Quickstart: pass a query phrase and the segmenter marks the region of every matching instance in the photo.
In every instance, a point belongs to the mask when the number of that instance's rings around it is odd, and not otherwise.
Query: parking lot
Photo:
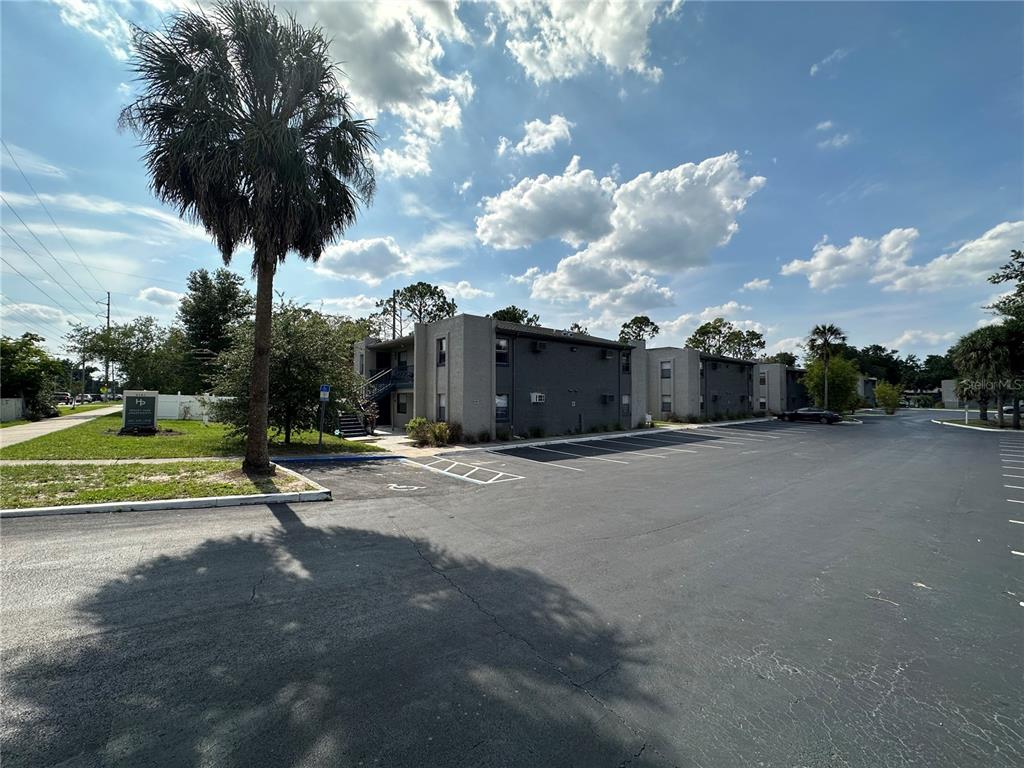
[[[918,412],[847,426],[769,422],[638,434],[456,453],[434,460],[308,466],[303,470],[335,491],[331,504],[14,520],[4,529],[4,764],[346,765],[969,766],[1018,766],[1024,757],[1020,700],[1024,543],[1024,440],[939,426]]]

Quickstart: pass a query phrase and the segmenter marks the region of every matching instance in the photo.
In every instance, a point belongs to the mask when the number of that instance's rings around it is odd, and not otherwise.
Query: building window
[[[360,352],[358,360],[358,371],[360,375],[365,375],[365,355]]]
[[[405,350],[401,350],[397,352],[397,367],[401,369],[406,369],[408,366],[408,352]]]
[[[630,374],[631,370],[631,354],[627,352],[622,353],[621,362],[622,363],[621,372],[624,374]]]
[[[705,399],[703,394],[701,394],[700,397],[699,406],[702,411],[705,409]]]
[[[496,338],[495,347],[495,364],[498,366],[509,366],[509,338]]]
[[[672,361],[660,361],[660,378],[665,379],[671,378],[672,374]]]
[[[767,377],[766,372],[762,371],[759,374],[759,385],[764,387],[767,383]]]
[[[661,411],[664,413],[672,413],[672,403],[670,395],[662,395],[661,402]]]
[[[759,410],[766,410],[766,399],[764,398],[760,398],[759,401]]]
[[[630,405],[630,395],[628,394],[624,394],[621,399],[622,401],[622,406],[627,407]]]
[[[509,398],[508,394],[496,394],[495,399],[495,418],[496,422],[509,422]]]
[[[408,393],[398,393],[396,396],[396,412],[399,414],[408,414]]]
[[[447,421],[447,396],[445,393],[437,394],[437,421]]]
[[[447,337],[441,337],[437,339],[436,346],[437,346],[436,351],[437,366],[442,367],[446,365],[447,341]]]

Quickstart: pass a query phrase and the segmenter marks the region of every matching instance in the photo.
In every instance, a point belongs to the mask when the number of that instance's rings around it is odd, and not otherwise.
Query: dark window
[[[719,398],[720,397],[716,394],[713,394],[712,397],[712,402],[717,402]]]
[[[495,420],[498,422],[509,422],[509,398],[508,394],[496,394],[495,399]]]
[[[621,360],[622,364],[621,371],[624,374],[629,374],[631,371],[631,354],[628,352],[623,352]]]
[[[397,368],[404,369],[408,367],[408,353],[405,349],[397,352]]]
[[[672,361],[660,361],[660,378],[665,379],[671,378],[672,372]]]
[[[661,404],[661,411],[665,413],[669,413],[672,411],[672,407],[671,396],[667,395],[662,395]]]
[[[739,397],[739,401],[741,404],[746,402],[746,396],[744,395],[740,395]]]
[[[495,347],[495,364],[499,366],[509,366],[509,338],[496,338]]]
[[[407,414],[408,410],[408,393],[398,393],[396,396],[396,411],[400,414]]]
[[[447,395],[443,393],[437,395],[437,421],[447,421]]]
[[[437,360],[437,366],[441,367],[446,365],[447,341],[446,337],[441,337],[437,339],[437,348],[436,352]]]
[[[767,382],[766,379],[767,379],[766,372],[763,371],[759,373],[759,383],[761,386],[765,386]]]
[[[760,398],[759,401],[759,409],[762,410],[766,410],[766,399],[764,398]]]
[[[365,371],[365,355],[360,352],[358,360],[358,371],[360,375],[364,375]]]

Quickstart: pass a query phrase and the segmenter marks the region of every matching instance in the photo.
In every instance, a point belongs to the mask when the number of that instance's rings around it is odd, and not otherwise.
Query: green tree
[[[907,369],[898,356],[898,351],[877,344],[866,346],[858,350],[851,347],[840,349],[838,344],[832,351],[833,354],[842,354],[857,364],[860,371],[866,376],[871,377],[894,384],[900,384],[903,379]]]
[[[765,363],[777,363],[785,365],[788,367],[795,367],[797,364],[797,356],[790,352],[781,351],[763,359]]]
[[[632,341],[649,341],[656,337],[660,332],[659,326],[655,323],[646,315],[638,315],[623,324],[620,330],[619,339],[620,343],[628,343]]]
[[[140,136],[154,193],[183,217],[200,223],[215,241],[226,264],[241,244],[253,246],[251,269],[257,283],[246,453],[243,468],[256,472],[270,472],[267,433],[274,272],[290,250],[313,262],[356,221],[360,204],[369,204],[375,188],[371,158],[377,137],[366,121],[354,119],[349,97],[340,84],[340,72],[328,56],[328,41],[319,27],[303,28],[290,16],[280,19],[270,5],[253,0],[224,0],[208,10],[181,10],[158,32],[134,28],[132,68],[141,84],[141,96],[121,112],[120,125]]]
[[[210,367],[229,345],[233,326],[252,315],[253,297],[245,288],[243,278],[222,267],[212,274],[206,269],[195,270],[188,275],[186,292],[179,302],[177,320],[182,329],[188,349],[185,365],[183,391],[194,393],[205,391],[210,385]]]
[[[25,409],[30,419],[36,420],[57,414],[54,404],[55,382],[62,373],[62,365],[50,355],[42,345],[44,337],[31,333],[24,333],[20,338],[0,337],[0,396],[24,398]]]
[[[826,402],[831,402],[831,409],[840,412],[853,410],[858,403],[857,384],[860,373],[855,364],[844,357],[832,357],[827,366],[823,357],[816,357],[808,365],[803,379],[803,383],[818,405],[827,408]]]
[[[887,381],[881,379],[875,387],[875,393],[876,401],[885,409],[886,413],[891,414],[895,413],[899,405],[901,393],[899,388]]]
[[[835,354],[835,348],[839,345],[845,345],[847,338],[846,334],[837,326],[833,324],[818,324],[812,330],[806,342],[807,353],[815,360],[822,360],[824,371],[822,379],[824,388],[822,401],[823,407],[827,409],[830,403],[829,396],[829,390],[831,382],[829,375],[830,358]]]
[[[443,289],[432,284],[421,281],[410,285],[398,291],[397,298],[398,306],[406,313],[410,320],[416,323],[430,323],[454,316],[457,310],[457,303],[448,297]]]
[[[940,388],[942,380],[956,378],[956,370],[948,355],[927,355],[923,363],[919,381],[922,388],[929,389]]]
[[[1014,281],[1015,285],[1010,293],[994,302],[989,308],[1002,315],[1024,321],[1024,253],[1020,250],[1012,250],[1009,262],[1005,264],[995,273],[988,278],[989,282],[995,285]]]
[[[569,326],[568,331],[572,333],[585,335],[589,335],[589,331],[587,327],[582,324],[578,322],[574,322]]]
[[[189,344],[182,329],[173,327],[161,326],[153,316],[143,316],[125,323],[112,325],[108,337],[105,332],[96,335],[100,340],[109,339],[107,351],[123,388],[152,390],[164,392],[187,392],[188,366],[191,359]]]
[[[535,314],[530,314],[528,310],[512,305],[506,307],[495,311],[490,316],[497,320],[531,326],[539,326],[539,316]]]
[[[918,357],[913,354],[911,354],[899,362],[899,377],[897,381],[889,383],[898,383],[901,390],[916,390],[921,388],[921,382],[923,371],[923,367]]]
[[[998,417],[1001,425],[1003,421],[1002,405],[1007,389],[1002,383],[1011,376],[1010,352],[1006,345],[1007,338],[1002,326],[986,326],[963,336],[951,350],[950,354],[961,378],[963,388],[973,393],[979,404],[980,419],[988,420],[988,405],[991,398],[995,397],[999,408]]]
[[[766,347],[762,333],[751,330],[744,331],[739,329],[731,322],[719,317],[700,325],[687,340],[685,345],[709,354],[720,355],[744,359],[753,359]]]
[[[293,431],[317,428],[320,408],[319,387],[325,382],[332,386],[328,407],[334,411],[346,402],[350,408],[356,403],[361,379],[353,370],[351,358],[353,342],[365,336],[365,324],[340,317],[324,314],[290,301],[281,301],[275,308],[272,327],[270,393],[268,424],[287,443],[291,442]],[[219,419],[232,425],[237,434],[249,434],[249,410],[245,404],[253,351],[254,322],[245,321],[233,331],[231,346],[221,355],[214,381],[214,393],[233,400],[217,402],[216,412]]]

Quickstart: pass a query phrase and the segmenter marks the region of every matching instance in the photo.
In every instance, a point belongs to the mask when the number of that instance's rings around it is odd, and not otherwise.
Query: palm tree
[[[995,393],[1000,427],[1004,424],[1003,403],[1007,388],[1004,383],[1011,375],[1010,350],[1003,328],[996,326],[988,326],[976,330],[962,337],[950,351],[954,365],[961,377],[969,380],[973,391],[979,402],[979,416],[983,421],[988,419],[987,407],[990,396]]]
[[[806,346],[808,351],[814,356],[822,358],[824,366],[824,408],[828,410],[828,377],[829,361],[834,347],[839,344],[844,344],[847,340],[847,334],[834,324],[817,324],[812,330],[807,340]]]
[[[134,28],[132,68],[143,88],[140,97],[121,112],[120,125],[140,137],[154,195],[177,208],[180,217],[199,223],[212,236],[227,264],[240,246],[252,246],[251,271],[256,280],[255,335],[244,470],[271,472],[266,434],[274,272],[290,250],[313,262],[356,220],[360,204],[369,204],[375,188],[371,158],[377,137],[367,121],[354,119],[349,98],[338,82],[339,69],[328,58],[328,41],[319,27],[303,28],[290,16],[280,19],[269,5],[252,0],[226,0],[205,11],[181,11],[160,32]]]

